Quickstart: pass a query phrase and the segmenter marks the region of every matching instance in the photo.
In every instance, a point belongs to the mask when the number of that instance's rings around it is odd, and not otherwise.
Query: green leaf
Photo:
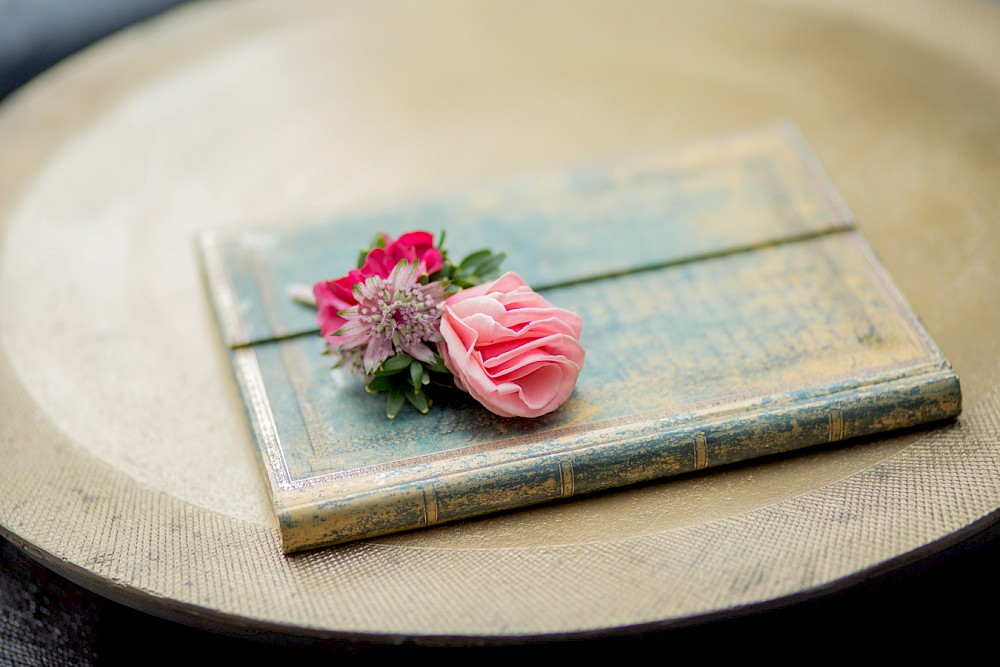
[[[416,409],[422,414],[427,414],[431,405],[431,401],[427,398],[426,394],[421,393],[405,392],[405,397],[415,409]]]
[[[470,254],[461,261],[458,268],[463,271],[472,271],[483,262],[489,259],[492,254],[490,250],[486,249],[481,249]]]
[[[403,370],[409,366],[413,360],[410,356],[404,353],[401,353],[389,358],[381,364],[379,370],[384,372],[386,374],[392,374]]]
[[[430,282],[449,280],[451,276],[451,265],[446,263],[439,270],[427,277],[427,281]]]
[[[406,396],[399,389],[391,388],[386,401],[386,417],[389,419],[394,419],[406,401]]]
[[[405,365],[403,368],[394,368],[386,370],[381,367],[377,369],[373,372],[371,374],[372,377],[388,377],[393,376],[406,369]]]
[[[394,386],[394,384],[391,378],[387,376],[376,376],[366,384],[365,390],[370,393],[376,393],[388,391]]]
[[[506,253],[498,253],[490,256],[488,260],[480,264],[477,268],[477,273],[480,278],[486,278],[490,277],[497,272],[500,266],[506,257]]]
[[[440,373],[451,373],[445,365],[443,359],[439,354],[435,354],[433,364],[424,362],[424,366],[430,371]]]
[[[415,359],[409,366],[411,384],[412,384],[414,393],[419,394],[423,383],[424,369],[423,364]]]

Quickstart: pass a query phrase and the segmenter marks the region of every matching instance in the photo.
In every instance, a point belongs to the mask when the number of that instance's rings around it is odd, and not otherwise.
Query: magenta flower
[[[419,276],[430,275],[443,267],[443,252],[435,246],[433,235],[425,231],[406,232],[396,240],[384,232],[379,235],[381,245],[370,249],[360,267],[350,270],[345,276],[332,280],[319,282],[314,285],[313,292],[317,310],[317,322],[323,335],[331,349],[337,349],[345,343],[339,333],[346,323],[340,312],[357,304],[353,291],[355,285],[374,275],[386,279],[395,266],[402,260],[419,263]]]
[[[389,357],[404,353],[421,362],[434,363],[434,350],[426,344],[443,340],[439,330],[446,285],[437,281],[424,285],[418,281],[424,269],[423,262],[401,259],[386,277],[372,275],[352,286],[355,305],[337,313],[347,322],[332,335],[340,341],[335,350],[344,353],[364,347],[362,361],[365,374],[373,374]]]
[[[421,274],[431,275],[443,267],[443,254],[434,244],[433,235],[425,231],[411,231],[394,240],[389,234],[381,233],[383,247],[374,247],[368,253],[361,270],[365,276],[372,275],[387,276],[400,260],[420,262]]]

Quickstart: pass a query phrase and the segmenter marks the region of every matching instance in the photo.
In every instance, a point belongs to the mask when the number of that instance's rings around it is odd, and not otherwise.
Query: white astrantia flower
[[[353,285],[353,295],[358,304],[337,313],[348,321],[333,335],[343,337],[337,351],[342,353],[364,347],[362,360],[365,374],[372,374],[388,359],[397,354],[406,354],[421,362],[434,363],[434,350],[426,344],[443,340],[440,333],[441,304],[445,296],[446,283],[437,281],[422,285],[419,281],[421,268],[417,262],[408,262],[404,259],[397,264],[386,278],[375,275]]]

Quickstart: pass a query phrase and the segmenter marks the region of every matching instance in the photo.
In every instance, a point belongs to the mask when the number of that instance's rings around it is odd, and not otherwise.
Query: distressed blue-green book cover
[[[313,225],[203,234],[200,245],[206,280],[245,404],[287,552],[440,523],[956,416],[962,408],[957,377],[857,231],[854,221],[793,125],[781,123],[649,152],[527,177],[394,209],[343,217]],[[311,310],[288,298],[289,286],[334,278],[353,266],[358,250],[374,233],[446,228],[453,256],[483,247],[507,250],[506,268],[516,271],[553,303],[582,315],[586,364],[571,399],[554,412],[536,419],[500,418],[459,394],[437,402],[427,416],[408,410],[387,421],[382,397],[365,393],[362,380],[330,365]]]

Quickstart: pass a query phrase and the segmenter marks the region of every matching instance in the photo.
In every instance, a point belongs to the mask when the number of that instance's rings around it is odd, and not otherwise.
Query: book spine
[[[485,514],[729,464],[822,444],[953,418],[962,412],[959,380],[949,368],[943,367],[927,372],[773,407],[764,405],[736,413],[720,410],[693,415],[668,429],[653,421],[626,434],[615,430],[587,436],[589,441],[560,451],[360,493],[352,496],[278,509],[285,552],[326,546]]]

